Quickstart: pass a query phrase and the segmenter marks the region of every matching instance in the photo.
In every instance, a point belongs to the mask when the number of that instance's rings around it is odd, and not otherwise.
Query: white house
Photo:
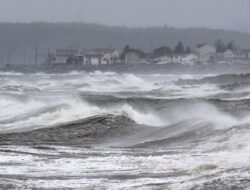
[[[208,62],[211,58],[212,57],[216,54],[216,49],[215,47],[208,44],[201,44],[203,45],[198,45],[195,51],[195,52],[198,56],[199,62],[204,63],[204,64]]]
[[[248,54],[246,50],[237,50],[235,53],[235,57],[241,59],[246,59],[248,56]]]
[[[235,56],[234,52],[233,51],[228,49],[225,53],[224,51],[224,58],[234,58]]]
[[[118,50],[106,48],[101,48],[103,49],[94,49],[93,52],[100,54],[104,55],[103,56],[102,59],[101,64],[110,64],[114,63],[114,62],[119,60],[119,58],[120,54]]]
[[[138,52],[132,51],[127,53],[126,52],[125,59],[125,63],[128,64],[136,64],[140,63],[140,54]]]
[[[210,54],[214,54],[216,53],[216,49],[215,47],[208,44],[201,44],[203,45],[198,45],[195,51],[196,51],[197,54],[201,56],[204,55]]]
[[[174,55],[172,59],[172,62],[176,64],[182,64],[182,62],[183,56],[181,55]]]
[[[157,63],[155,64],[168,64],[173,62],[173,61],[172,57],[168,56],[164,56],[160,57],[156,59]]]
[[[196,63],[198,62],[198,56],[195,54],[189,54],[185,56],[182,58],[182,63],[183,65],[192,66]]]
[[[224,58],[233,59],[233,58],[238,59],[246,59],[249,57],[249,53],[248,50],[234,50],[236,51],[231,50],[227,50],[224,54]]]

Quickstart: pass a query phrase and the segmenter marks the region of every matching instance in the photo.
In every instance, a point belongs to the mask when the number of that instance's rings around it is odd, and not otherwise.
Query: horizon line
[[[29,21],[0,21],[0,24],[56,24],[73,24],[84,25],[82,24],[91,25],[95,25],[112,28],[118,28],[137,29],[148,29],[155,28],[162,29],[166,28],[173,29],[181,29],[185,30],[192,29],[198,29],[215,30],[226,31],[243,33],[248,34],[250,34],[250,32],[237,30],[231,29],[220,28],[216,28],[204,26],[198,26],[182,27],[172,26],[165,24],[164,24],[160,26],[155,25],[149,26],[134,26],[116,25],[112,25],[99,23],[93,22],[88,22],[70,21]]]

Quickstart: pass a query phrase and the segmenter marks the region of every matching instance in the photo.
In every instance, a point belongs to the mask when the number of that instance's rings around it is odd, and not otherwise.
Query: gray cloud
[[[229,29],[250,32],[250,27],[249,23],[250,17],[250,0],[0,0],[0,22],[31,22],[35,21],[56,22],[93,22],[108,25],[141,26],[159,26],[166,25],[178,27],[205,27]]]

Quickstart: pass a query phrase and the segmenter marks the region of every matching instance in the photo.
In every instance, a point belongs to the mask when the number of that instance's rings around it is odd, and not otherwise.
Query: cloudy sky
[[[0,22],[31,22],[35,21],[56,22],[79,22],[98,23],[108,25],[114,25],[135,27],[142,26],[161,26],[165,25],[177,27],[202,27],[219,28],[250,32],[250,0],[0,0]]]

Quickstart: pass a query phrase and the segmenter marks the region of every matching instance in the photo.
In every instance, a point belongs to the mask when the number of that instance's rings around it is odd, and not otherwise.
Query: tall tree
[[[218,53],[222,53],[226,51],[226,46],[224,42],[222,41],[224,40],[219,39],[215,41],[216,52]]]
[[[177,54],[184,54],[185,53],[185,49],[182,43],[183,42],[179,42],[177,46],[175,48],[174,53]]]
[[[236,48],[235,40],[234,42],[233,40],[231,41],[227,44],[227,49],[230,50],[235,50]]]
[[[128,53],[131,49],[129,45],[126,45],[123,50],[123,51],[120,56],[120,57],[123,61],[125,58],[126,53]]]
[[[153,53],[154,55],[154,57],[159,57],[167,55],[171,55],[172,51],[170,47],[166,46],[161,46],[163,47],[156,48]]]

